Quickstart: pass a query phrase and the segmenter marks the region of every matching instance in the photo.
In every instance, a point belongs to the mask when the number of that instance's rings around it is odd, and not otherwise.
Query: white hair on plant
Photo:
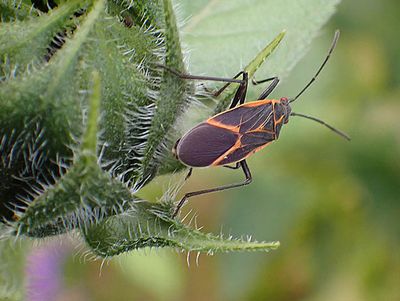
[[[147,83],[147,96],[148,104],[144,106],[136,105],[144,100],[139,100],[131,97],[130,95],[126,95],[128,100],[124,114],[125,124],[125,131],[126,143],[124,143],[121,149],[127,158],[121,158],[110,164],[112,174],[117,175],[120,180],[127,182],[131,185],[135,185],[137,178],[133,175],[137,174],[140,169],[140,160],[145,150],[146,140],[148,136],[152,117],[154,116],[155,102],[158,97],[158,87],[160,80],[158,77],[152,77],[147,66],[150,62],[150,57],[143,56],[139,63],[135,64],[137,70],[143,75]],[[154,41],[154,37],[160,36],[160,31],[155,28],[151,24],[147,25],[147,17],[143,14],[142,19],[143,23],[140,27],[140,31],[149,37],[151,41]],[[158,60],[162,60],[164,56],[163,42],[163,38],[156,38],[156,43],[152,42],[154,47],[151,47],[151,51]],[[137,53],[134,48],[129,48],[125,42],[117,46],[123,55],[128,56],[128,61],[133,61]]]
[[[128,103],[125,116],[126,124],[125,129],[127,141],[122,152],[126,153],[126,160],[121,159],[120,162],[114,162],[112,165],[112,174],[121,175],[119,178],[125,182],[128,181],[131,185],[140,182],[145,182],[143,177],[150,178],[145,174],[140,174],[143,169],[141,161],[144,156],[148,146],[148,138],[150,134],[150,130],[157,107],[155,105],[160,98],[159,87],[161,80],[160,76],[153,77],[147,67],[146,56],[135,66],[145,77],[148,82],[153,84],[154,87],[148,86],[147,91],[147,97],[150,101],[150,104],[140,107],[135,105],[137,101],[133,99]],[[141,19],[141,23],[140,30],[154,39],[156,36],[156,47],[150,49],[159,62],[164,60],[166,51],[164,43],[163,30],[158,29],[149,22],[149,17],[144,10]],[[156,166],[165,159],[166,155],[170,153],[170,149],[177,135],[168,131],[155,150],[153,158],[149,164]],[[129,55],[129,60],[133,60],[136,53],[135,49],[129,49],[124,43],[117,46],[124,55]],[[194,102],[195,98],[188,92],[187,103]],[[182,114],[186,105],[182,105],[179,112],[177,112],[177,116]],[[132,175],[139,175],[132,178]]]
[[[25,185],[24,195],[15,195],[15,202],[10,202],[6,207],[17,216],[21,216],[30,203],[48,189],[52,184],[57,182],[59,176],[55,175],[51,170],[53,166],[58,166],[56,162],[48,161],[48,156],[45,150],[47,145],[46,135],[44,129],[39,121],[31,121],[30,124],[25,125],[23,129],[17,134],[17,130],[13,129],[10,134],[3,133],[0,144],[0,151],[1,155],[0,168],[3,170],[15,170],[13,176],[13,180],[16,180]],[[16,164],[22,160],[23,164],[22,168],[17,167]],[[60,171],[63,168],[57,167]]]

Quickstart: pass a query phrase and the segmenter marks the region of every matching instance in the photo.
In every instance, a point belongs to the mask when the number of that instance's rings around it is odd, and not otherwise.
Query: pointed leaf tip
[[[86,131],[83,137],[82,149],[84,152],[87,151],[96,154],[97,139],[98,129],[98,124],[100,112],[101,94],[101,82],[100,75],[97,71],[93,71],[92,76],[92,91],[91,95],[89,99],[89,106],[88,111]]]

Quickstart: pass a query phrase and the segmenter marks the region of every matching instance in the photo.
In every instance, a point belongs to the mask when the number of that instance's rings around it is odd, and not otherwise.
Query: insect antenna
[[[337,129],[323,121],[315,117],[298,113],[293,112],[289,115],[293,116],[297,116],[312,120],[325,126],[343,138],[349,141],[352,139],[348,136],[348,135],[341,131]]]
[[[288,102],[292,103],[293,102],[303,94],[311,85],[316,79],[319,74],[326,64],[330,57],[332,53],[335,48],[340,35],[340,31],[338,30],[336,30],[334,36],[332,43],[332,44],[325,59],[321,65],[316,73],[306,86],[293,98]]]

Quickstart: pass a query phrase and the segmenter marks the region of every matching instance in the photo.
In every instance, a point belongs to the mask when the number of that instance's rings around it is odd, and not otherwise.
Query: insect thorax
[[[290,114],[291,112],[291,108],[288,99],[283,97],[279,101],[274,104],[274,127],[276,136],[276,140],[279,136],[279,135],[282,125],[288,123]]]

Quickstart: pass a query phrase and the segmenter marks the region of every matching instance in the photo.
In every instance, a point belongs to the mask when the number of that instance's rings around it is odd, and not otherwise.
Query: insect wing
[[[273,105],[271,101],[267,100],[263,100],[244,104],[227,111],[221,113],[207,120],[208,123],[216,126],[226,128],[243,134],[250,131],[253,131],[259,128],[273,120]]]
[[[275,139],[275,136],[273,132],[257,131],[245,134],[241,137],[239,142],[228,151],[215,161],[213,165],[225,165],[237,162],[247,158],[249,156],[265,147]]]
[[[224,128],[214,126],[204,122],[195,127],[182,137],[176,148],[177,155],[180,161],[189,166],[196,167],[204,167],[212,165],[214,161],[234,146],[238,139],[238,134]]]

